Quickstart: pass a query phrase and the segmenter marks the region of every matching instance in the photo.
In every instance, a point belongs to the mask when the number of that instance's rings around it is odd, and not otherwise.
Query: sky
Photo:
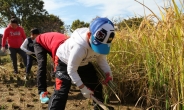
[[[81,21],[88,22],[89,24],[91,20],[97,16],[104,17],[106,17],[112,20],[113,19],[127,19],[133,17],[138,16],[138,17],[147,15],[151,14],[151,10],[150,12],[147,8],[142,7],[144,6],[140,4],[137,2],[141,2],[142,3],[155,13],[155,14],[159,16],[160,14],[159,7],[162,11],[163,8],[161,7],[167,7],[168,5],[172,0],[43,0],[44,2],[44,9],[45,9],[50,13],[48,14],[53,14],[57,16],[63,21],[64,21],[65,25],[71,25],[73,21],[78,19]],[[181,1],[183,0],[175,0],[175,2],[179,5],[181,5]],[[4,28],[2,28],[1,30],[0,28],[0,33],[2,33],[4,32]]]

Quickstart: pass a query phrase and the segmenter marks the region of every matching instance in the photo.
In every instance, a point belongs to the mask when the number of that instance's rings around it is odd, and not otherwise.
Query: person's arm
[[[82,88],[84,87],[82,86],[84,86],[82,81],[81,80],[80,76],[79,76],[77,71],[79,66],[80,66],[81,63],[84,58],[85,58],[86,54],[85,49],[81,47],[79,46],[81,45],[76,45],[71,49],[70,54],[68,61],[67,70],[70,77],[73,83],[77,85],[77,87]]]
[[[97,63],[102,70],[104,71],[106,78],[104,81],[104,85],[105,84],[110,80],[113,80],[113,77],[112,72],[106,58],[106,55],[100,55],[97,59]]]
[[[97,63],[102,70],[106,73],[108,73],[106,72],[112,73],[109,65],[106,58],[106,55],[100,55],[97,59]]]
[[[2,47],[5,47],[6,41],[8,36],[8,32],[7,28],[4,32],[2,39]]]
[[[80,88],[80,90],[84,97],[89,98],[90,98],[93,93],[94,95],[94,92],[87,88],[83,83],[77,71],[80,64],[85,57],[86,56],[86,52],[85,49],[78,45],[75,45],[70,52],[69,60],[68,61],[67,70],[70,77],[74,84],[78,85],[76,86]]]
[[[32,52],[28,50],[27,51],[28,39],[25,39],[20,48],[25,52],[28,53],[34,53]]]

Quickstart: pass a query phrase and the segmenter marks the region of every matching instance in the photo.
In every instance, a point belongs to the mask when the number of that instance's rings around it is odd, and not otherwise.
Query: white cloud
[[[66,0],[43,0],[45,3],[45,9],[51,14],[57,15],[58,16],[65,22],[71,22],[77,18],[83,17],[81,16],[74,16],[77,15],[75,11],[71,12],[65,9],[64,7],[68,8],[69,6],[72,8],[76,7],[74,6],[79,6],[91,8],[91,9],[93,8],[97,9],[98,11],[96,15],[89,14],[84,13],[85,17],[86,15],[85,19],[89,21],[90,20],[97,15],[99,16],[111,18],[126,18],[134,16],[144,16],[144,14],[148,15],[151,14],[151,11],[150,11],[134,0],[113,0],[115,1],[109,0]],[[157,16],[160,16],[160,11],[158,7],[164,7],[164,5],[167,5],[168,1],[171,2],[171,0],[136,0],[138,1],[145,4],[145,6],[146,6],[152,10]],[[179,3],[180,0],[174,0],[178,3]],[[91,10],[88,12],[90,13]],[[84,12],[79,12],[82,13]]]
[[[98,7],[99,11],[101,11],[101,15],[103,16],[107,16],[110,15],[110,16],[124,13],[121,11],[124,10],[127,6],[128,5],[130,0],[119,0],[114,1],[110,0],[76,0],[85,6],[87,7],[91,7],[95,6]],[[125,2],[127,1],[127,3]]]
[[[125,17],[137,15],[142,15],[142,17],[145,13],[146,15],[151,14],[151,11],[150,11],[142,5],[134,0],[114,0],[116,1],[108,0],[76,0],[80,3],[87,7],[91,7],[96,6],[100,9],[101,13],[102,16],[113,17],[117,16],[117,17],[121,16]],[[168,3],[168,1],[171,2],[171,0],[137,0],[142,3],[153,11],[156,15],[159,14],[159,10],[158,5],[160,8],[160,6],[164,7],[164,3],[166,6]],[[179,0],[174,0],[178,3],[179,3]]]
[[[86,22],[90,22],[90,20],[96,16],[96,15],[104,17],[104,16],[110,18],[126,18],[131,17],[136,15],[139,16],[144,16],[144,11],[146,14],[147,15],[151,13],[147,8],[143,8],[143,6],[134,0],[43,0],[44,2],[44,9],[45,9],[51,14],[61,17],[59,18],[67,24],[70,24],[74,21],[72,20],[80,19],[84,20]],[[164,7],[165,4],[166,6],[168,1],[172,2],[171,1],[173,0],[136,0],[138,1],[145,4],[148,7],[158,16],[160,16],[160,14],[158,6],[160,7],[160,6]],[[86,10],[79,12],[76,11],[66,10],[71,8],[71,9],[75,10],[76,5],[77,6],[86,7],[88,13],[86,13]],[[97,11],[95,15],[90,13],[90,11],[95,11],[92,9],[97,9]],[[174,0],[178,3],[179,5],[181,0]],[[0,33],[2,33],[4,30],[5,29],[0,29]],[[81,13],[83,14],[81,17]]]
[[[54,11],[60,8],[68,6],[75,5],[75,3],[73,2],[69,2],[65,0],[43,0],[44,2],[44,8],[48,11]]]

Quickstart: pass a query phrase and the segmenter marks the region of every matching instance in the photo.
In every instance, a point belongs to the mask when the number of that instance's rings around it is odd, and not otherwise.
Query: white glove
[[[5,52],[5,47],[1,47],[1,51],[4,52]]]
[[[25,53],[28,55],[34,54],[34,52],[28,51]]]
[[[82,93],[85,98],[90,98],[92,94],[95,94],[85,86],[81,89],[80,89]]]

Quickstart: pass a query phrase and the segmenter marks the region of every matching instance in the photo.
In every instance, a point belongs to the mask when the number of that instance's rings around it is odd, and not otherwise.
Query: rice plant
[[[113,71],[115,79],[118,79],[114,81],[118,84],[119,89],[119,93],[121,96],[122,100],[125,100],[127,94],[131,92],[134,97],[133,98],[137,101],[135,106],[139,105],[143,106],[143,104],[146,105],[146,109],[159,110],[157,109],[164,110],[172,109],[177,110],[184,110],[184,89],[184,63],[183,55],[184,51],[183,45],[184,37],[183,31],[184,17],[182,12],[183,10],[183,3],[179,9],[174,0],[172,0],[169,8],[163,10],[159,7],[161,15],[161,18],[153,14],[145,16],[138,30],[132,30],[130,27],[125,30],[121,30],[116,33],[116,37],[113,42],[110,55],[108,55],[108,60]],[[157,23],[153,23],[153,19],[158,19]]]

